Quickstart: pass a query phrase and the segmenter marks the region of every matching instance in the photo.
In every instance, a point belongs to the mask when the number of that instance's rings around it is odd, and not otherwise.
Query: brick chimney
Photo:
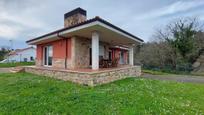
[[[84,21],[86,21],[86,10],[85,10],[81,8],[77,8],[65,14],[64,15],[64,27],[68,27]]]

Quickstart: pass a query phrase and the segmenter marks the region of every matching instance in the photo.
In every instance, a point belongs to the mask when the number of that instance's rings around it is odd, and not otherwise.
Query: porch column
[[[92,69],[95,70],[99,69],[99,33],[97,32],[93,32],[92,35]]]
[[[130,65],[134,65],[134,54],[133,47],[132,45],[129,49],[129,63]]]

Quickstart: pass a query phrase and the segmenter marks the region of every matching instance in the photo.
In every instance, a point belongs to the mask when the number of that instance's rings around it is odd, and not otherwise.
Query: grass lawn
[[[204,85],[199,84],[181,83],[163,81],[149,80],[138,78],[131,78],[100,86],[92,87],[82,86],[68,82],[53,79],[30,74],[26,73],[19,73],[17,74],[0,74],[0,114],[68,114],[72,114],[77,115],[82,114],[86,115],[91,114],[117,114],[121,115],[134,114],[204,114]]]
[[[16,62],[14,63],[0,63],[0,68],[14,67],[19,66],[25,66],[34,65],[36,63],[34,62]]]

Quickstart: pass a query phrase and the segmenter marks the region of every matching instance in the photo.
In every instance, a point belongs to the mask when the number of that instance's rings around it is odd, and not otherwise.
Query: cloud
[[[114,24],[147,41],[149,40],[151,36],[154,32],[155,28],[160,27],[164,25],[175,18],[183,17],[188,16],[197,16],[204,20],[203,14],[204,0],[141,0],[118,0],[118,2],[107,0],[100,1],[90,0],[83,1],[69,0],[51,0],[0,0],[0,45],[3,44],[2,41],[7,41],[12,38],[16,43],[21,43],[17,47],[22,46],[23,42],[25,47],[25,41],[32,38],[39,36],[63,27],[63,14],[77,7],[80,7],[86,9],[88,18],[92,18],[97,15]]]
[[[140,15],[137,17],[136,18],[136,19],[141,20],[147,19],[151,19],[160,17],[174,14],[188,11],[189,10],[199,7],[204,5],[204,1],[202,0],[197,0],[191,1],[187,0],[185,1],[178,1],[174,3],[173,3],[170,5],[160,8],[157,9],[150,12],[146,12],[145,14]]]
[[[19,25],[31,28],[42,28],[44,25],[44,23],[34,17],[30,17],[26,15],[22,12],[20,13],[22,14],[16,14],[18,15],[12,14],[7,13],[9,12],[0,12],[0,22],[4,22],[2,21],[6,22],[5,21],[18,24]],[[30,13],[32,13],[31,11]]]
[[[0,1],[0,11],[1,9],[0,16],[0,37],[4,39],[18,39],[19,35],[23,33],[23,32],[28,30],[28,29],[32,30],[33,29],[37,29],[41,30],[46,26],[45,22],[43,22],[34,15],[35,14],[41,10],[43,9],[40,7],[32,7],[28,8],[24,7],[25,9],[20,8],[25,5],[17,3],[16,4],[18,5],[13,5],[13,3],[2,1]],[[13,8],[10,7],[14,6],[13,7]],[[18,9],[18,10],[16,9],[17,7]],[[27,3],[29,2],[24,2]],[[27,4],[26,6],[28,7]]]
[[[9,26],[4,24],[0,24],[0,37],[7,38],[14,38],[20,34],[20,31],[22,31],[22,28],[15,26]]]
[[[128,30],[136,35],[140,37],[146,41],[149,41],[154,33],[156,29],[161,28],[166,25],[172,21],[176,19],[188,17],[196,17],[202,20],[204,19],[202,15],[204,12],[203,8],[204,6],[204,0],[191,0],[193,1],[187,0],[177,0],[177,1],[163,5],[158,6],[158,7],[148,11],[143,12],[139,13],[141,14],[133,15],[125,25]]]

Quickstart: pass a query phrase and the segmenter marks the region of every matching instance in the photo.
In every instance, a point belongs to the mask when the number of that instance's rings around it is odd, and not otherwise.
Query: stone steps
[[[22,67],[14,67],[9,71],[12,73],[17,73],[25,71],[24,70],[24,68]]]

